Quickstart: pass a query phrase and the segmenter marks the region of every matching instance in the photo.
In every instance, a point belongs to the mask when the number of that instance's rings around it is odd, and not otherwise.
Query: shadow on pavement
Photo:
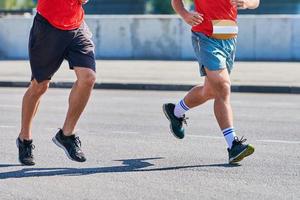
[[[197,165],[166,167],[162,168],[142,169],[148,167],[155,165],[147,161],[151,160],[164,159],[163,157],[156,157],[154,158],[129,159],[123,160],[114,160],[122,162],[122,166],[101,167],[89,168],[24,168],[20,170],[0,173],[0,179],[20,178],[31,177],[35,177],[60,176],[64,175],[65,176],[78,176],[95,174],[108,173],[136,172],[141,172],[162,171],[175,170],[196,168],[209,167],[224,167],[226,168],[237,167],[241,165],[219,164]],[[21,165],[16,165],[2,164],[0,167],[8,167],[23,166]]]

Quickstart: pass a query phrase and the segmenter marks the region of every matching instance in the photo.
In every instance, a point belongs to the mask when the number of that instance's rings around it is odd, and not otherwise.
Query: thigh
[[[227,59],[226,61],[227,69],[229,73],[230,74],[233,69],[234,65],[236,50],[236,38],[228,40],[226,44],[228,53]]]
[[[206,67],[207,79],[208,85],[214,89],[215,92],[220,86],[221,86],[225,84],[230,86],[231,85],[230,78],[229,74],[227,69],[223,69],[214,71],[210,70],[207,68]]]
[[[95,55],[94,50],[95,49],[94,44],[92,41],[92,35],[88,27],[84,22],[78,30],[75,37],[72,41],[68,48],[68,51],[65,58],[68,60],[71,69],[74,69],[74,67],[79,67],[91,69],[91,70],[96,71]]]
[[[32,79],[36,79],[39,82],[46,80],[50,80],[53,75],[59,68],[64,58],[64,53],[68,43],[68,37],[67,33],[59,30],[53,27],[44,19],[39,15],[37,15],[34,20],[30,35],[29,42],[29,55],[32,73]]]
[[[205,67],[212,71],[214,71],[226,68],[226,59],[227,55],[226,54],[222,48],[222,45],[219,40],[216,40],[208,37],[202,33],[196,32],[198,33],[193,32],[192,37],[193,44],[195,53],[196,53],[198,62],[199,62],[200,72],[201,76],[206,76],[206,74]]]

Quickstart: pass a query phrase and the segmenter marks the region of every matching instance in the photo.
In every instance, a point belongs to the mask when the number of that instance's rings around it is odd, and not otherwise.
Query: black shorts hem
[[[68,67],[72,70],[75,70],[73,69],[77,67],[78,68],[83,68],[90,69],[95,72],[96,72],[96,68],[95,67],[83,66],[79,65],[76,65]]]
[[[38,78],[38,79],[32,76],[31,79],[31,81],[35,80],[39,83],[42,83],[44,81],[49,81],[52,79],[48,77],[46,78]]]

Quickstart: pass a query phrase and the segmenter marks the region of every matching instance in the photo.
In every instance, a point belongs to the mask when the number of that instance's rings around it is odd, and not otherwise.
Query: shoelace
[[[30,145],[26,145],[25,147],[24,156],[29,157],[33,157],[32,152],[33,149],[35,149],[35,145],[31,144]]]
[[[72,148],[70,149],[71,153],[71,154],[76,153],[74,154],[82,152],[81,151],[80,146],[81,148],[81,142],[78,136],[74,137],[72,137],[71,140],[72,140],[71,144]]]
[[[184,115],[182,116],[184,117],[180,118],[183,123],[187,126],[188,126],[187,121],[189,118]]]
[[[74,140],[74,142],[77,147],[81,147],[81,142],[78,136],[76,136]]]
[[[241,144],[247,141],[246,137],[245,139],[243,135],[240,139],[236,136],[235,138],[234,136],[234,141],[239,144]]]

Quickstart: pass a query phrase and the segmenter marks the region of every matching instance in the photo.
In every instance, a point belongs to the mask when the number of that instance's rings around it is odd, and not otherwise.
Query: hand
[[[204,19],[203,16],[204,15],[196,12],[187,12],[186,14],[182,16],[185,22],[190,25],[193,26],[194,26],[198,25],[202,23]]]
[[[249,7],[247,5],[248,1],[246,0],[231,0],[231,3],[232,5],[237,7],[237,9],[246,9]]]
[[[82,4],[86,4],[89,0],[80,0],[78,1]]]

